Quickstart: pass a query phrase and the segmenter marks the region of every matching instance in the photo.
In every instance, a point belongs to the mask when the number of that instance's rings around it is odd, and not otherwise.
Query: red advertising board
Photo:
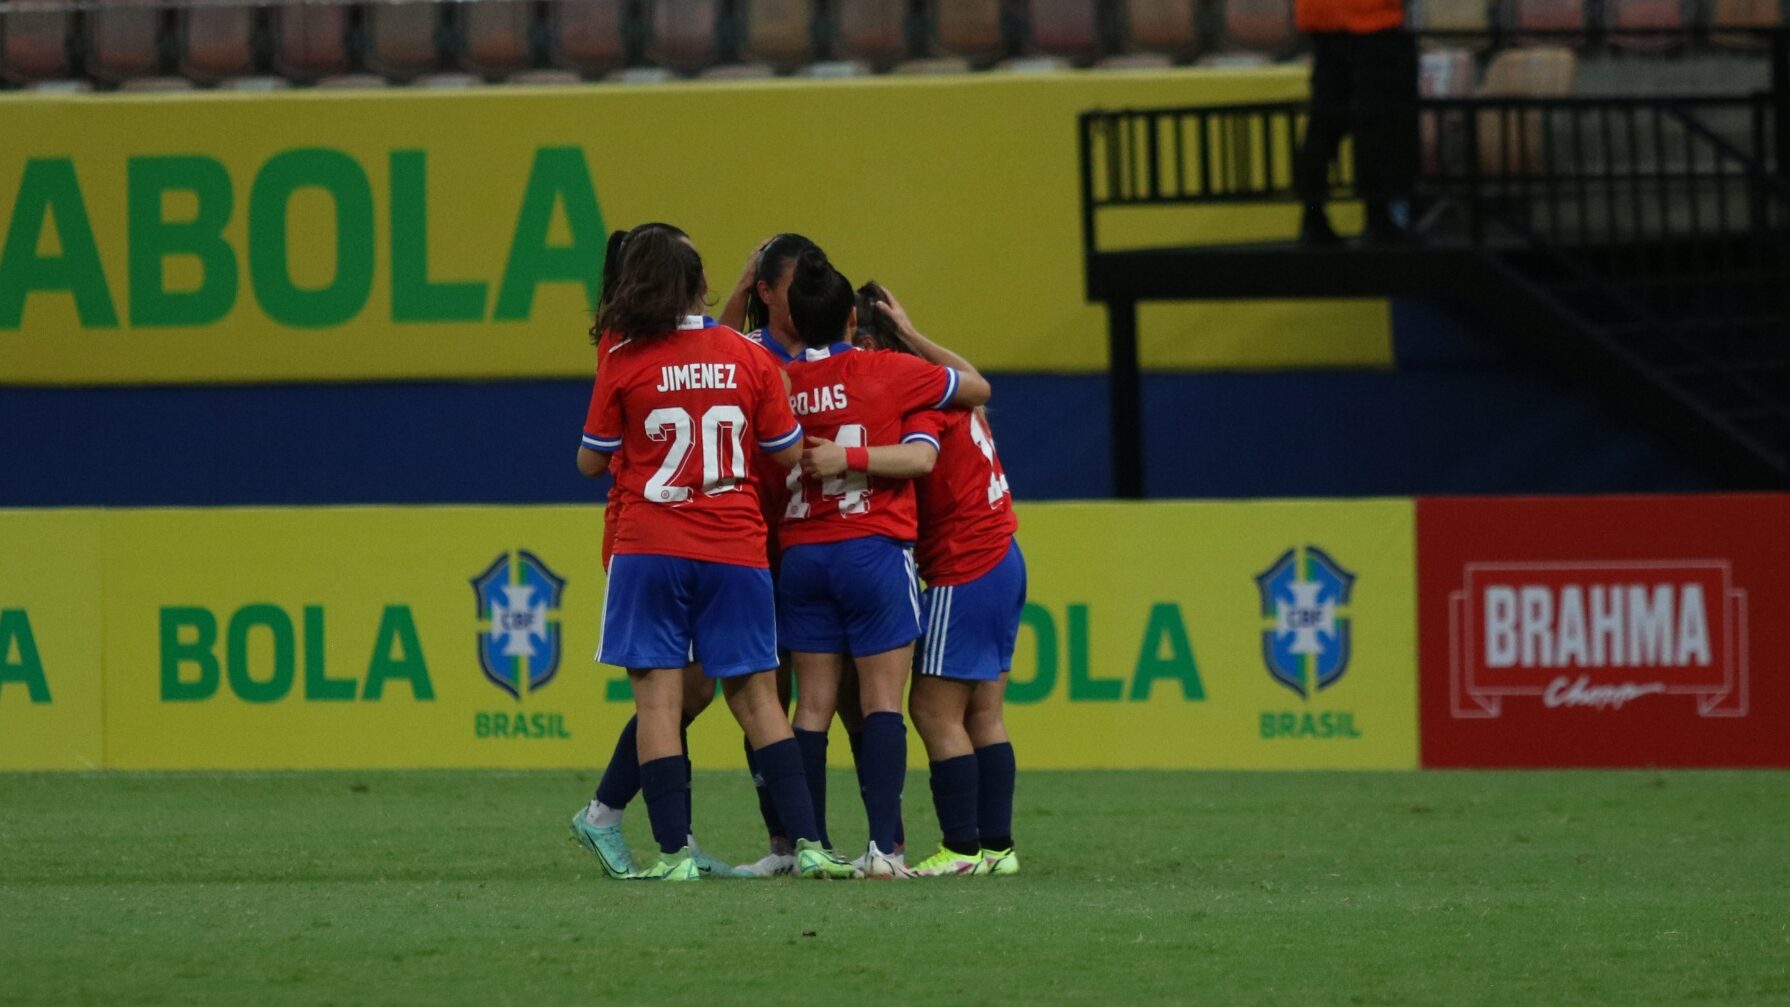
[[[1425,767],[1790,766],[1790,497],[1781,494],[1562,498],[1435,498],[1418,500],[1421,755]]]

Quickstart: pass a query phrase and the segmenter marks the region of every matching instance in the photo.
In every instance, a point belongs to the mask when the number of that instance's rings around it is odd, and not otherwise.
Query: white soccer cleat
[[[916,877],[915,873],[906,866],[904,853],[884,854],[872,841],[863,857],[853,863],[865,878],[884,879],[911,879]]]
[[[797,859],[795,855],[770,852],[759,860],[749,864],[740,865],[738,870],[751,877],[764,878],[787,876],[795,874]]]

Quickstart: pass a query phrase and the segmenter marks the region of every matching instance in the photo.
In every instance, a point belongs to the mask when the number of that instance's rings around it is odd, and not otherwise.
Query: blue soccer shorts
[[[778,666],[775,597],[768,569],[658,555],[628,554],[613,556],[605,592],[602,639],[597,660],[628,669],[682,668],[689,660],[700,661],[707,677],[726,678],[774,669]]]
[[[919,636],[920,596],[917,573],[911,549],[888,537],[872,536],[837,542],[799,545],[784,550],[777,587],[778,624],[782,645],[790,650],[809,653],[848,653],[854,656],[877,655],[909,644]]]
[[[923,637],[915,657],[915,669],[918,674],[972,682],[993,681],[1010,669],[1027,591],[1027,572],[1021,551],[1014,541],[1002,561],[985,574],[963,585],[929,587],[924,594]]]

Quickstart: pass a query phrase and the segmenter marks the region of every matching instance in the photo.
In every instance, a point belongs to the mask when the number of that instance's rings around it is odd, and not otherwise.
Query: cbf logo
[[[561,655],[561,634],[558,613],[565,581],[553,573],[541,559],[524,549],[499,555],[487,570],[472,580],[480,619],[479,658],[484,675],[519,701],[523,693],[541,689],[555,676]]]
[[[1273,678],[1307,700],[1335,683],[1347,669],[1351,652],[1350,618],[1341,611],[1349,605],[1354,576],[1318,547],[1309,545],[1287,551],[1266,571],[1256,577],[1263,617],[1273,621],[1262,633],[1264,662]]]

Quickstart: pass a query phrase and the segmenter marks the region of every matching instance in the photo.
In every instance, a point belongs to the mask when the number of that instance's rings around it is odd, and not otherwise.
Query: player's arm
[[[794,468],[801,460],[804,431],[790,407],[788,394],[791,383],[789,375],[762,355],[753,357],[763,391],[754,416],[755,429],[773,432],[772,436],[759,438],[758,447],[783,469]]]
[[[594,450],[587,446],[581,444],[577,456],[577,466],[581,474],[590,478],[597,478],[604,474],[608,468],[613,453]]]
[[[760,258],[763,249],[770,239],[766,239],[758,245],[748,257],[743,270],[723,307],[718,319],[719,324],[743,332],[748,299],[755,287]]]
[[[620,391],[616,381],[611,379],[614,368],[601,368],[597,374],[577,457],[577,469],[586,477],[595,478],[607,472],[611,457],[621,448],[622,416],[620,406]]]
[[[897,325],[904,339],[920,357],[932,363],[948,367],[958,372],[960,378],[957,393],[951,404],[966,407],[977,407],[987,402],[992,394],[991,386],[975,367],[965,358],[934,342],[918,331],[894,294],[885,288],[887,299],[879,302],[879,309],[886,313]]]
[[[911,479],[922,478],[931,472],[937,460],[938,449],[935,443],[920,440],[894,445],[875,446],[866,448],[845,448],[827,439],[810,436],[808,447],[800,453],[800,462],[805,475],[818,478],[830,478],[849,471],[862,471],[874,476],[896,479]]]

